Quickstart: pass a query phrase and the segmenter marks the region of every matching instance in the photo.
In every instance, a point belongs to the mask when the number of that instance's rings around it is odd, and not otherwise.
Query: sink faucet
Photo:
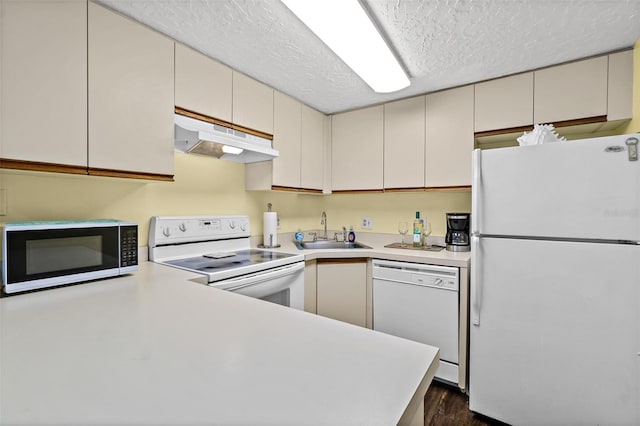
[[[323,211],[321,217],[321,225],[323,225],[324,226],[323,239],[326,240],[328,239],[327,232],[327,218],[326,213],[327,212]]]
[[[347,242],[348,240],[348,236],[347,231],[345,226],[342,227],[343,242]]]

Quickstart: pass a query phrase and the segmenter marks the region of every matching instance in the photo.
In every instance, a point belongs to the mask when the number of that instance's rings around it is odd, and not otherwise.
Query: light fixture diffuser
[[[410,82],[406,74],[360,4],[357,0],[281,0],[288,8],[376,92],[383,93],[393,92],[409,86]]]

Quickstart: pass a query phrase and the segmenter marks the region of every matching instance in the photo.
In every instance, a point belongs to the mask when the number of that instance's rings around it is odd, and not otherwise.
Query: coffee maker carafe
[[[446,250],[453,251],[470,251],[470,239],[469,235],[470,223],[470,213],[446,213],[447,231],[445,239],[446,245]]]

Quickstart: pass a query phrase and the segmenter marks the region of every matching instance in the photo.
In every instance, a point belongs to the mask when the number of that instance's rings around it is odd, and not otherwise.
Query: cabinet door
[[[347,260],[319,260],[317,264],[317,314],[364,327],[366,326],[366,260],[354,259]]]
[[[534,72],[534,123],[545,123],[607,115],[607,80],[608,60],[607,56],[603,56],[539,70]]]
[[[173,131],[174,91],[174,42],[144,26],[89,1],[88,73],[89,77],[89,167],[112,171],[127,171],[166,175],[173,175],[174,135]]]
[[[326,116],[323,114],[305,105],[302,105],[301,136],[301,188],[308,189],[323,190],[324,168],[324,131]]]
[[[474,86],[467,86],[426,95],[426,154],[425,187],[446,187],[471,185],[471,154],[474,146],[473,117],[474,107],[473,94]]]
[[[474,88],[475,92],[475,103],[474,128],[475,132],[503,129],[525,126],[533,124],[533,107],[534,103],[533,96],[534,89],[533,82],[533,72],[529,72],[475,84]]]
[[[200,53],[176,42],[175,47],[175,105],[182,108],[226,121],[231,122],[232,118],[232,70],[224,65]]]
[[[273,134],[274,118],[274,90],[271,88],[241,73],[233,71],[233,106],[232,104],[233,115],[232,119],[233,123],[238,125],[269,134]]]
[[[608,90],[607,120],[609,121],[633,118],[633,113],[632,108],[633,96],[633,49],[609,55]]]
[[[333,190],[379,190],[383,188],[383,105],[332,115],[331,146],[331,151],[332,186]]]
[[[279,151],[279,156],[273,160],[273,185],[278,186],[300,188],[301,158],[301,104],[296,100],[282,93],[275,91],[274,96],[274,137],[273,142],[274,148]]]
[[[384,104],[384,188],[405,188],[420,187],[424,186],[425,156],[425,95],[412,98]]]
[[[86,172],[87,157],[87,45],[86,2],[70,1],[47,2],[37,1],[1,1],[1,27],[2,52],[1,71],[2,81],[0,158],[79,166],[77,172]]]

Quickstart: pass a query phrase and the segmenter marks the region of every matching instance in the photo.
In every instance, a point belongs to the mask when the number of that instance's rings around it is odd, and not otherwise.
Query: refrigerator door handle
[[[472,181],[472,203],[471,226],[471,234],[479,234],[480,231],[478,227],[479,223],[480,209],[481,209],[479,195],[481,183],[481,149],[475,149],[472,154],[472,168],[473,172]]]
[[[471,320],[473,325],[478,326],[480,325],[480,317],[481,277],[480,246],[479,236],[473,235],[471,238],[471,266],[472,270],[471,289]]]

